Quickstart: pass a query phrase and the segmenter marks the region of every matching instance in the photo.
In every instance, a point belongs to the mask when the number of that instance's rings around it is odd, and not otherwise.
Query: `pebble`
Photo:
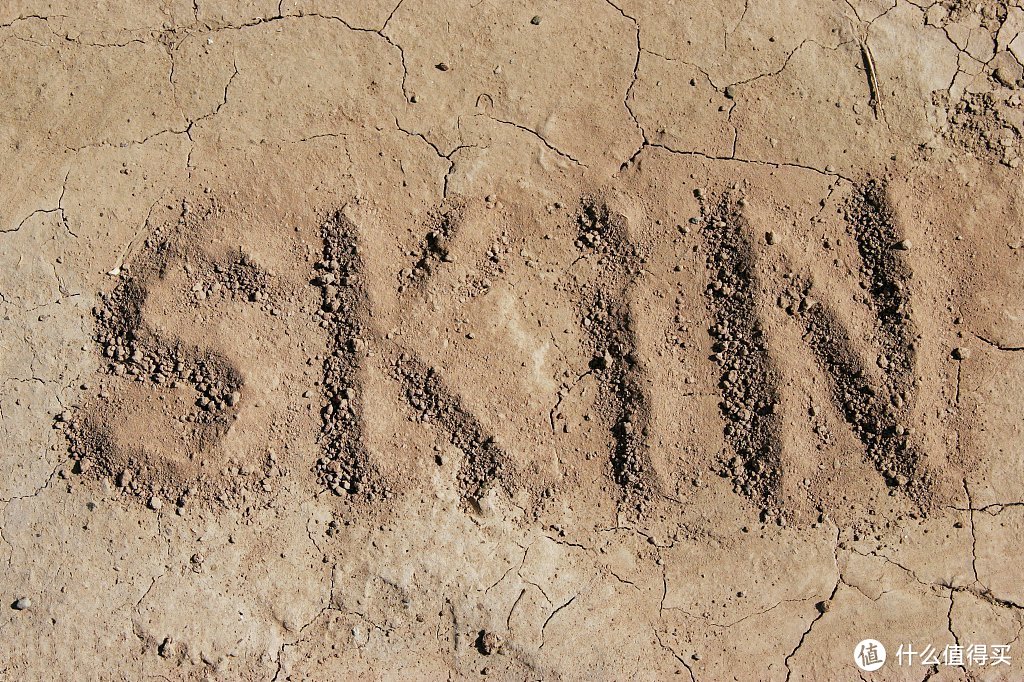
[[[22,597],[17,599],[14,603],[13,608],[17,610],[25,610],[29,609],[32,605],[31,599],[26,597]]]
[[[152,496],[150,499],[148,504],[149,508],[155,511],[158,511],[162,508],[163,504],[162,500],[156,496]]]
[[[970,349],[966,347],[958,347],[953,349],[952,354],[953,357],[958,360],[967,360],[970,356]]]
[[[446,63],[442,62],[435,65],[435,68],[440,71],[445,72],[449,70],[451,68]]]
[[[170,658],[174,656],[176,652],[175,642],[169,637],[165,637],[163,641],[158,648],[158,654],[163,658]]]
[[[726,98],[731,99],[735,99],[735,86],[730,85],[725,88],[724,93]]]
[[[781,240],[781,236],[777,232],[773,231],[767,231],[765,238],[767,245],[775,245]]]
[[[1003,67],[998,67],[993,73],[994,78],[1005,87],[1013,87],[1015,84],[1015,80],[1009,70]]]
[[[485,655],[490,655],[494,653],[500,648],[502,643],[501,639],[496,633],[483,631],[479,634],[478,645],[478,650]]]
[[[531,18],[530,24],[535,25],[540,25],[542,20],[540,16],[536,15]]]
[[[912,249],[912,243],[909,239],[905,239],[895,244],[894,249],[906,251]]]

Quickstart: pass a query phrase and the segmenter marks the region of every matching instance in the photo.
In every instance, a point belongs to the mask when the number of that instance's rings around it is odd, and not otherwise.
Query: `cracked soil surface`
[[[8,0],[0,4],[0,429],[0,678],[7,680],[1022,680],[1024,616],[1024,219],[1024,4],[1009,1],[821,0],[615,1],[217,0]],[[1010,647],[1007,662],[897,660],[897,647]],[[874,673],[854,665],[855,645],[867,637],[883,642],[890,658]]]

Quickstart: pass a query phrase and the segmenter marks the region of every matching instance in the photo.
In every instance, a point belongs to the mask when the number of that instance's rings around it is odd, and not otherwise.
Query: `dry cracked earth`
[[[1019,0],[870,0],[522,1],[332,0],[5,0],[0,7],[0,544],[0,678],[7,680],[1022,680],[1024,504],[1024,268],[1024,9]]]

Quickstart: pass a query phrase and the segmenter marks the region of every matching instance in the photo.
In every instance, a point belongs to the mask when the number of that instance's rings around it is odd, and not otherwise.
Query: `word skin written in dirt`
[[[578,221],[579,234],[575,244],[584,257],[594,257],[597,265],[595,281],[580,285],[580,316],[582,325],[587,332],[592,358],[590,368],[596,374],[600,388],[599,412],[603,414],[612,434],[613,448],[610,461],[613,480],[626,499],[641,509],[658,489],[650,459],[648,442],[651,418],[651,399],[646,370],[639,354],[636,327],[630,299],[631,286],[641,270],[641,254],[628,237],[626,221],[622,216],[611,213],[606,206],[591,199],[584,199]]]
[[[889,482],[923,503],[928,480],[919,470],[920,454],[911,443],[912,429],[906,425],[916,388],[912,380],[915,361],[908,290],[910,271],[900,253],[907,243],[899,238],[894,211],[880,182],[870,181],[858,187],[845,207],[844,216],[861,258],[861,287],[867,292],[867,306],[874,317],[882,380],[873,383],[854,349],[851,338],[834,311],[811,295],[813,286],[809,276],[788,272],[783,275],[788,284],[776,302],[802,326],[803,337],[830,383],[832,400],[864,446],[865,455]],[[780,396],[781,377],[768,352],[768,343],[758,311],[756,261],[752,245],[753,231],[743,211],[744,199],[723,195],[715,203],[697,194],[704,207],[704,228],[709,282],[706,291],[712,317],[713,360],[720,366],[721,413],[726,423],[723,431],[734,455],[722,470],[739,492],[758,502],[765,511],[778,510],[782,470]]]
[[[509,459],[471,412],[465,409],[453,391],[444,385],[439,372],[373,329],[369,323],[370,303],[367,295],[363,260],[359,250],[357,228],[340,210],[322,224],[323,259],[316,264],[317,274],[312,281],[321,291],[322,307],[315,313],[328,333],[330,349],[323,366],[323,389],[325,402],[322,408],[321,453],[315,468],[322,483],[336,494],[356,494],[371,500],[391,494],[375,467],[364,441],[364,403],[359,393],[364,360],[371,346],[389,358],[393,376],[402,387],[402,394],[420,422],[433,424],[446,433],[451,443],[464,453],[464,462],[459,474],[459,484],[463,499],[477,501],[495,482],[511,488],[513,479]]]
[[[457,481],[463,500],[472,505],[495,486],[511,492],[523,483],[510,457],[444,380],[441,371],[375,329],[358,227],[339,209],[321,223],[322,252],[310,281],[320,292],[314,320],[327,334],[329,347],[322,368],[319,452],[310,468],[322,487],[338,495],[374,502],[394,495],[366,442],[365,386],[369,355],[381,357],[412,413],[409,419],[436,427],[464,455]],[[863,445],[864,455],[893,486],[922,497],[927,484],[907,421],[917,388],[913,378],[915,359],[908,288],[910,272],[901,255],[894,211],[880,182],[859,185],[845,209],[846,223],[858,246],[867,306],[875,318],[881,361],[880,379],[872,380],[854,351],[848,334],[835,312],[812,297],[813,283],[806,274],[785,273],[787,285],[776,300],[803,330],[803,336],[831,387],[831,398]],[[712,201],[699,191],[708,282],[705,299],[711,318],[712,360],[720,367],[720,409],[726,443],[733,453],[721,463],[720,473],[733,481],[735,491],[759,505],[766,514],[780,513],[783,466],[778,369],[772,360],[757,302],[759,289],[752,229],[743,212],[744,202],[727,192]],[[630,241],[626,220],[599,201],[585,196],[577,216],[576,249],[594,266],[591,279],[576,286],[579,319],[599,390],[598,415],[611,437],[606,473],[619,492],[619,503],[641,511],[661,490],[650,459],[651,390],[631,307],[633,287],[645,260],[643,246]],[[222,438],[244,394],[242,373],[218,355],[152,335],[141,313],[149,286],[175,258],[201,262],[201,256],[180,246],[173,236],[157,230],[140,261],[95,311],[100,345],[108,373],[157,388],[168,382],[186,384],[196,391],[197,448],[209,448]],[[159,465],[116,446],[98,410],[83,409],[74,419],[58,418],[80,472],[132,482],[124,487],[139,496],[181,496],[202,488],[195,480],[158,473]],[[438,211],[432,217],[435,227],[424,241],[424,255],[400,282],[400,291],[420,292],[461,227],[458,210]],[[267,275],[243,256],[235,262],[214,267],[226,290],[270,307]]]
[[[192,391],[193,409],[180,416],[181,442],[177,444],[185,458],[198,459],[225,436],[239,412],[244,381],[242,372],[221,354],[184,342],[146,323],[143,312],[152,285],[165,276],[172,262],[183,263],[186,270],[205,277],[205,287],[194,292],[198,297],[217,296],[242,299],[270,312],[269,276],[243,254],[224,262],[210,262],[203,253],[180,236],[189,228],[183,218],[169,236],[163,227],[156,229],[145,242],[146,248],[110,294],[102,294],[100,304],[92,310],[96,323],[95,341],[105,363],[101,371],[128,384],[145,387],[151,394],[160,393],[161,400],[180,390]],[[112,404],[131,402],[131,397],[100,395],[101,404],[79,412],[73,420],[59,414],[55,426],[63,431],[78,473],[115,479],[120,487],[156,504],[161,497],[176,500],[182,506],[186,498],[216,490],[214,494],[229,495],[230,481],[188,476],[177,463],[172,465],[138,444],[117,442],[108,419]]]
[[[782,463],[779,405],[779,373],[769,355],[767,341],[757,309],[755,259],[750,240],[750,227],[737,202],[724,197],[710,212],[705,211],[705,240],[709,278],[706,294],[714,322],[709,331],[713,341],[712,358],[721,369],[719,385],[721,398],[720,411],[725,421],[724,434],[734,454],[727,470],[737,490],[747,496],[758,500],[766,508],[771,506],[780,487]]]
[[[878,352],[877,368],[880,378],[874,382],[854,349],[850,334],[833,310],[813,297],[813,284],[808,276],[787,272],[790,284],[779,298],[778,305],[802,325],[804,336],[821,368],[830,381],[833,400],[864,447],[868,458],[879,472],[898,487],[910,487],[911,494],[921,494],[925,478],[918,473],[921,454],[912,441],[914,430],[909,424],[910,408],[916,395],[917,381],[914,377],[916,354],[908,286],[910,271],[900,254],[907,245],[897,234],[894,211],[887,200],[883,186],[876,182],[867,182],[853,197],[846,208],[845,217],[857,244],[861,263],[860,273],[867,306],[875,318],[874,335]]]

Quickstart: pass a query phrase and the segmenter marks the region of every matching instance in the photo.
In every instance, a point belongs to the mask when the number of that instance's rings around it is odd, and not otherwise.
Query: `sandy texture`
[[[0,382],[0,678],[12,680],[465,680],[1023,680],[1024,552],[1024,226],[1024,7],[1000,0],[979,3],[581,0],[562,3],[309,0],[0,2]],[[897,662],[897,647],[1010,646],[1008,664]],[[884,643],[890,659],[875,673],[854,665],[855,645],[868,637]]]

